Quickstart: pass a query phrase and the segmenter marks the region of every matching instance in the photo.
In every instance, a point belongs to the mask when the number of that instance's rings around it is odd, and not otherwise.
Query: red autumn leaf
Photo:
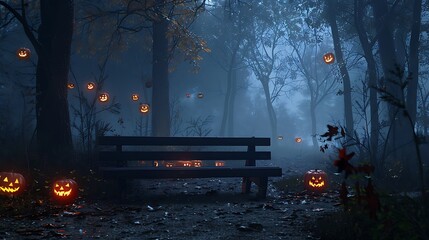
[[[329,130],[320,136],[322,137],[326,137],[327,139],[325,140],[329,141],[332,141],[332,137],[337,135],[338,133],[338,127],[333,126],[329,125],[327,125],[328,129]]]
[[[353,152],[349,154],[346,154],[346,148],[341,148],[343,149],[339,149],[339,159],[335,160],[334,161],[334,167],[335,165],[338,169],[338,173],[340,173],[343,171],[345,171],[345,178],[347,178],[349,174],[356,172],[355,168],[349,163],[349,160],[356,154]]]

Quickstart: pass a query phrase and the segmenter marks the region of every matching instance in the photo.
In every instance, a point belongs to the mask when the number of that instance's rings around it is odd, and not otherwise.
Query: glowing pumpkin
[[[167,162],[165,166],[169,168],[170,167],[174,167],[174,164],[171,162]]]
[[[333,53],[326,53],[323,57],[323,59],[326,64],[330,64],[334,63],[335,59],[335,57]]]
[[[150,110],[150,105],[146,103],[142,103],[141,105],[140,103],[140,108],[139,108],[141,113],[145,113],[144,114],[149,112]]]
[[[22,193],[24,189],[25,185],[25,179],[22,174],[11,172],[0,172],[0,194],[4,195],[11,196],[11,197],[16,196]]]
[[[135,93],[133,95],[132,93],[131,99],[134,101],[138,101],[139,99],[139,95]]]
[[[94,90],[95,88],[95,83],[91,82],[87,83],[87,89],[90,90]]]
[[[298,137],[296,137],[295,140],[295,142],[300,143],[302,142],[302,138]]]
[[[304,181],[305,187],[308,191],[317,192],[323,192],[327,187],[328,183],[327,176],[326,172],[325,172],[321,170],[310,170],[305,173],[304,177]]]
[[[54,182],[52,189],[52,193],[54,200],[55,200],[60,203],[64,204],[68,204],[72,202],[76,199],[78,192],[78,186],[76,182],[72,179],[62,179]]]
[[[107,102],[109,100],[109,96],[108,93],[100,93],[98,98],[100,102]]]
[[[184,162],[183,165],[185,167],[191,167],[192,165],[192,163],[190,162]]]
[[[202,162],[198,160],[196,161],[194,161],[194,167],[202,167]]]
[[[216,167],[221,167],[225,166],[225,162],[223,161],[216,161],[215,164]]]
[[[26,60],[30,58],[31,54],[31,53],[30,49],[26,48],[19,48],[16,53],[18,58],[18,59],[22,60]]]
[[[68,89],[72,89],[76,86],[72,83],[68,83],[67,85]]]

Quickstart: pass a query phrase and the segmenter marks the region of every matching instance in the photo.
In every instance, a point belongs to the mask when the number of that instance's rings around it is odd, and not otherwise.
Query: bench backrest
[[[174,161],[199,160],[246,160],[246,166],[255,166],[255,160],[271,160],[271,151],[257,151],[255,146],[270,146],[270,138],[242,137],[151,137],[129,136],[103,136],[98,137],[99,161],[112,161],[120,165],[127,161],[163,160]],[[213,150],[201,149],[203,150],[175,150],[175,146],[225,147],[230,146],[242,147],[242,150],[231,149]],[[124,146],[145,146],[145,149],[131,150],[124,149]],[[159,147],[166,147],[170,147],[159,150]],[[107,147],[110,146],[110,148],[103,148],[103,146]],[[112,149],[113,145],[116,148]]]

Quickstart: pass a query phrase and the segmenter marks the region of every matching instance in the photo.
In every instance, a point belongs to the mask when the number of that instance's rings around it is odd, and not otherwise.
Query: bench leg
[[[258,187],[258,192],[257,194],[258,198],[266,198],[268,185],[268,177],[259,177],[258,180],[259,183],[257,183]]]
[[[242,193],[246,193],[244,194],[250,193],[251,185],[251,179],[248,177],[243,177],[242,184]]]

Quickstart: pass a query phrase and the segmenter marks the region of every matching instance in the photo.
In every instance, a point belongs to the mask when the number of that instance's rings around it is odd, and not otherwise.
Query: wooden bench
[[[266,198],[268,177],[277,177],[282,176],[282,168],[276,167],[256,166],[256,160],[271,160],[271,151],[257,151],[256,146],[270,146],[270,138],[240,137],[229,138],[221,137],[146,137],[124,136],[102,136],[98,138],[99,170],[104,178],[113,178],[121,182],[125,180],[132,179],[193,178],[207,178],[242,177],[242,193],[250,193],[252,181],[258,186],[258,197]],[[191,161],[193,160],[202,161],[203,165],[199,167],[167,167],[164,165],[183,161]],[[204,160],[228,161],[225,167],[209,166]],[[139,166],[139,161],[147,161],[157,163],[153,166]],[[237,165],[235,160],[243,160],[241,166],[229,166],[230,161],[235,161],[233,165]]]

